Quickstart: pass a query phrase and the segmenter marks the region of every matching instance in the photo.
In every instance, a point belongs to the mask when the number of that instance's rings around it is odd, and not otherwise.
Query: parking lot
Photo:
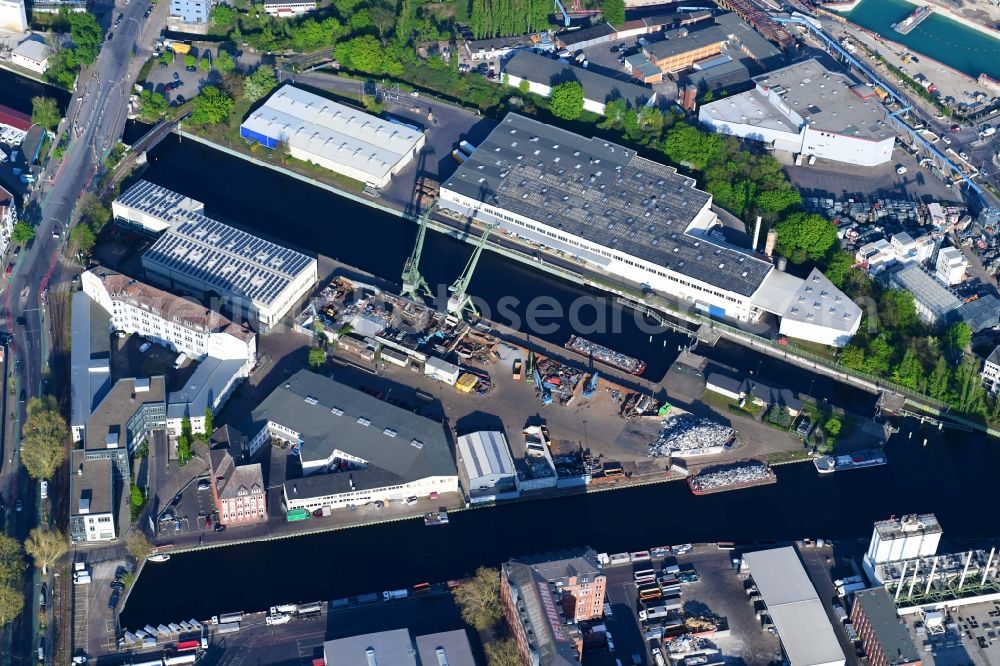
[[[640,52],[636,36],[624,39],[616,40],[583,49],[588,63],[587,69],[611,78],[638,85],[645,85],[628,74],[624,68],[624,56]],[[663,81],[650,87],[657,93],[657,104],[662,107],[677,99],[677,83],[665,75]],[[656,40],[654,35],[644,35],[645,39]]]

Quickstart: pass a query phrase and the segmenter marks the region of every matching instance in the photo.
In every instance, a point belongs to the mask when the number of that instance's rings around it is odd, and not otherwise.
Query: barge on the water
[[[703,495],[777,483],[777,479],[773,469],[766,463],[759,460],[751,459],[732,463],[707,467],[698,474],[687,479],[687,483],[692,493],[696,495]]]
[[[902,21],[892,24],[892,28],[897,32],[903,35],[908,34],[933,13],[931,6],[918,6],[907,18]]]
[[[449,523],[448,511],[443,508],[438,511],[425,513],[424,518],[424,522],[426,526],[430,526],[445,525]]]
[[[887,460],[882,450],[878,448],[834,456],[823,455],[814,459],[814,464],[819,474],[830,474],[835,472],[887,464]]]
[[[644,361],[626,355],[576,335],[572,335],[566,344],[566,348],[605,364],[625,371],[633,375],[640,376],[645,372],[647,365]]]

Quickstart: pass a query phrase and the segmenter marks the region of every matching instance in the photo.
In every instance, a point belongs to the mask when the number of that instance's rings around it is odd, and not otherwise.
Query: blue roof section
[[[220,396],[226,395],[233,384],[242,373],[246,360],[242,359],[223,360],[206,356],[182,389],[170,393],[167,398],[167,419],[204,416],[206,408],[214,408]]]

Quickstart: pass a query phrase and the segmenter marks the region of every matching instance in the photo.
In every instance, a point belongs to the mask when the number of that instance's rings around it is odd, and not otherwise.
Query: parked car
[[[187,72],[195,72],[197,71],[197,67],[193,65],[190,65],[185,68]]]
[[[901,175],[907,173],[908,170],[907,167],[901,165],[896,168],[896,172]]]
[[[47,586],[45,582],[43,582],[40,587],[39,600],[39,604],[40,608],[44,610],[46,608],[47,598]]]
[[[173,77],[174,81],[179,81],[180,77],[179,78],[179,74],[176,70],[174,73],[173,71]]]
[[[121,594],[119,590],[114,590],[111,594],[109,599],[108,606],[109,609],[114,610],[117,606],[120,599]]]
[[[114,22],[114,27],[117,27],[116,28],[120,25],[124,18],[124,14],[120,13],[117,17]]]
[[[110,32],[107,34],[106,41],[110,42],[113,38],[114,34],[113,32]]]
[[[18,512],[22,511],[23,507],[23,505],[22,500],[18,499],[17,499],[15,503],[15,510]]]
[[[186,98],[182,95],[177,95],[175,99],[178,105],[182,105],[186,103]]]
[[[207,479],[200,479],[197,486],[198,490],[208,490],[211,488],[210,481]]]
[[[147,18],[150,16],[153,10],[153,6],[151,6],[147,8],[147,9],[144,13],[144,17]]]
[[[111,589],[116,590],[124,590],[125,586],[123,581],[116,579],[110,583]]]
[[[151,345],[152,344],[148,342],[144,342],[139,348],[139,353],[144,353],[150,349]]]
[[[127,572],[128,574],[128,569],[124,565],[120,565],[116,568],[115,577],[117,579],[122,578]]]
[[[226,525],[221,523],[219,523],[215,525],[214,530],[215,532],[219,532],[220,533],[225,531],[226,529]]]

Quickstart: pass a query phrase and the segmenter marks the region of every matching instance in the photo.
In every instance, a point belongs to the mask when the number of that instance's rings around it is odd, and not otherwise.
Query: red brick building
[[[226,425],[214,432],[211,437],[209,455],[211,479],[211,488],[219,522],[227,525],[256,523],[267,520],[266,499],[266,487],[263,480],[262,469],[260,463],[240,464],[244,460],[246,448],[246,438],[236,430]]]
[[[922,662],[909,632],[901,622],[893,602],[884,587],[857,591],[851,611],[851,618],[869,661],[872,666],[920,666]]]

